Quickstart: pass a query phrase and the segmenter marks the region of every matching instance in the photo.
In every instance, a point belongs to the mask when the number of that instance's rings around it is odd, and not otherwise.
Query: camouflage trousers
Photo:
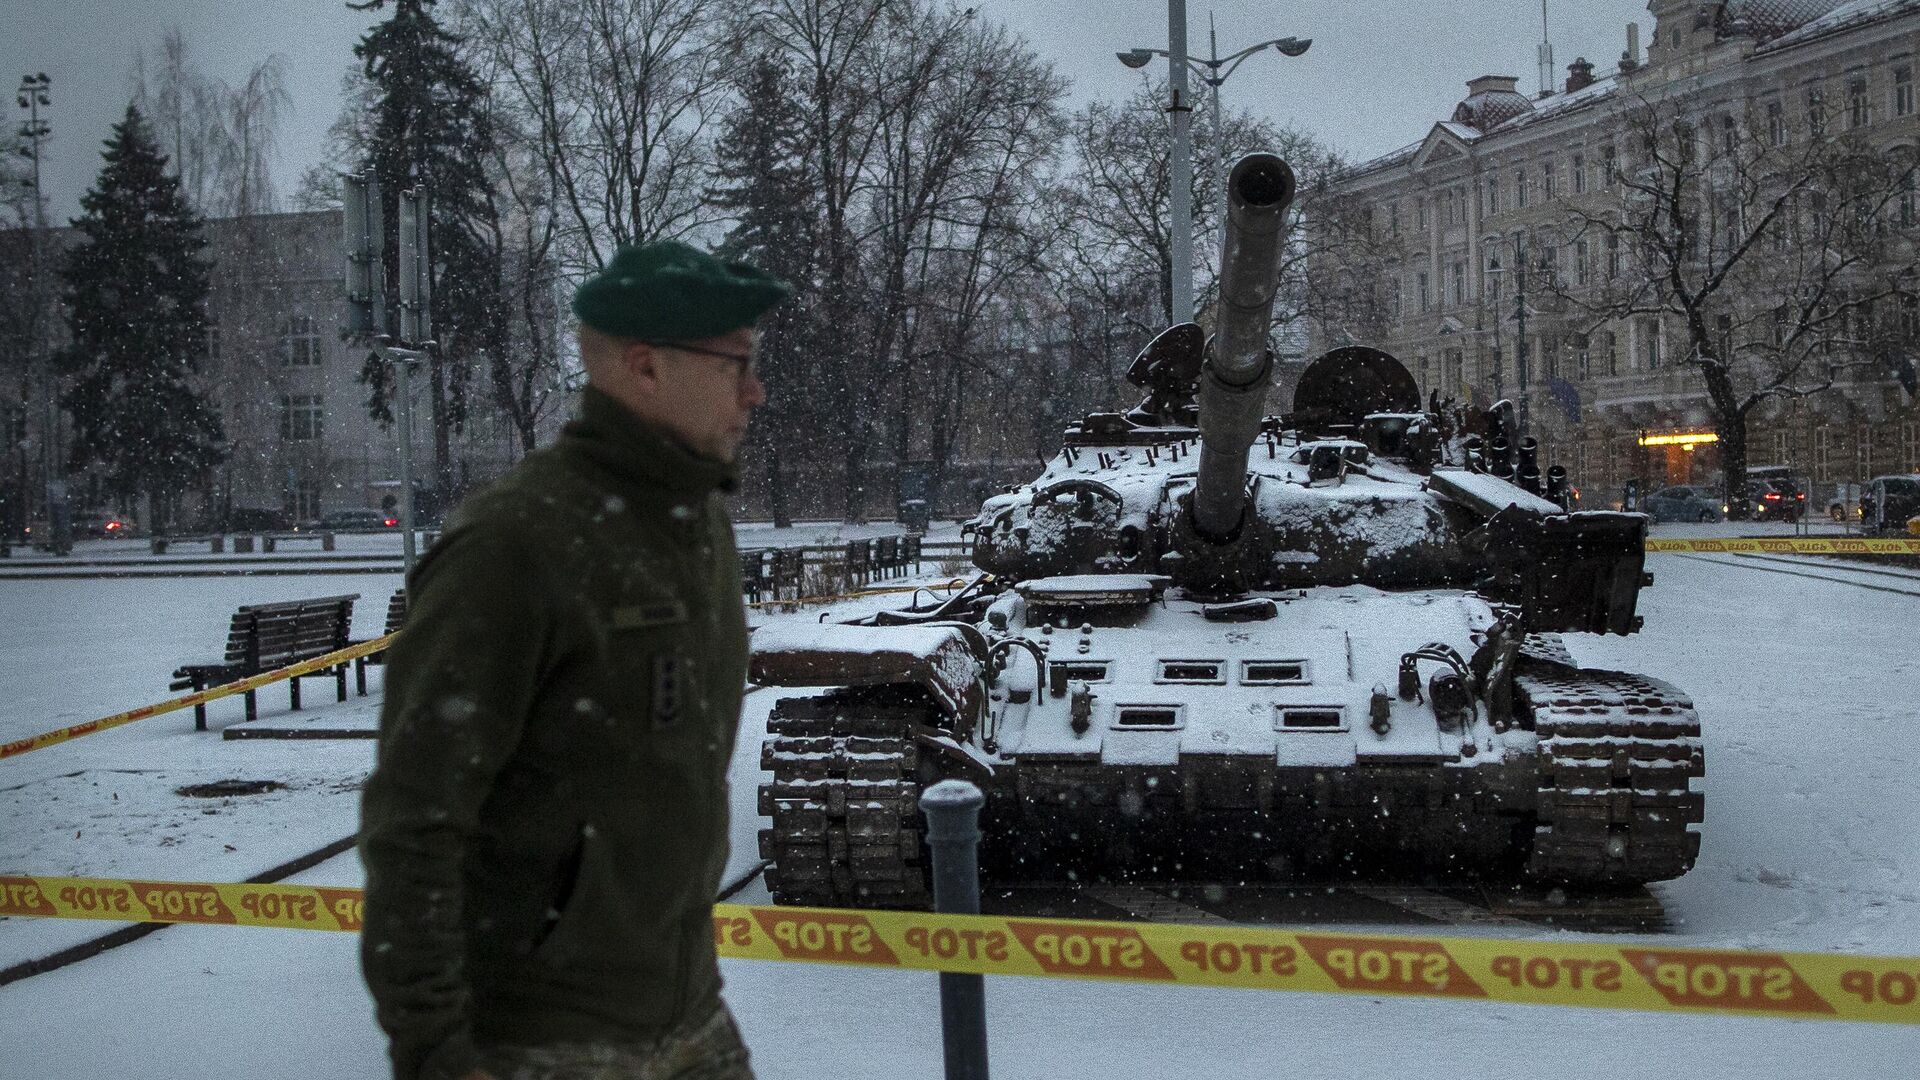
[[[498,1080],[753,1080],[748,1052],[730,1013],[724,1005],[706,1021],[665,1035],[657,1040],[637,1043],[583,1043],[534,1046],[494,1046],[484,1050],[487,1069]]]

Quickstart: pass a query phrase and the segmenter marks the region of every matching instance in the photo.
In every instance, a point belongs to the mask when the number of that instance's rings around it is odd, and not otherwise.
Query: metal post
[[[420,360],[420,354],[410,350],[388,348],[381,350],[393,367],[396,377],[395,393],[398,407],[396,413],[399,440],[400,490],[400,519],[403,542],[403,572],[410,577],[416,558],[416,539],[414,529],[412,464],[412,416],[410,386],[413,366]]]
[[[1170,83],[1171,99],[1169,108],[1173,124],[1173,146],[1171,166],[1171,220],[1169,224],[1171,243],[1171,314],[1173,324],[1191,322],[1194,316],[1192,270],[1193,224],[1191,198],[1191,107],[1187,97],[1188,75],[1186,10],[1185,0],[1169,0]]]
[[[1220,71],[1221,61],[1218,54],[1217,37],[1213,13],[1209,12],[1210,57],[1209,66],[1210,77],[1205,79],[1211,88],[1211,107],[1214,141],[1214,168],[1215,178],[1220,184],[1223,218],[1228,167],[1225,160],[1226,147],[1221,104],[1221,86],[1225,80]]]
[[[1516,261],[1516,377],[1518,385],[1517,416],[1518,434],[1523,436],[1528,433],[1529,424],[1528,413],[1529,373],[1526,350],[1526,308],[1525,303],[1526,273],[1525,267],[1526,255],[1516,241],[1515,257]]]
[[[927,839],[932,855],[934,908],[942,914],[979,914],[978,855],[978,816],[985,799],[978,787],[966,781],[950,780],[935,784],[923,794],[919,803],[928,823]],[[988,1054],[984,1009],[984,981],[982,975],[944,972],[939,976],[946,1080],[988,1080]]]

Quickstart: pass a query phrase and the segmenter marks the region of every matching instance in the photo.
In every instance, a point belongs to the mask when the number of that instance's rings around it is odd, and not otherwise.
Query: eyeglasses
[[[653,342],[649,341],[644,343],[656,348],[680,351],[729,361],[736,365],[737,376],[744,380],[746,376],[754,372],[755,356],[749,353],[734,353],[715,350],[679,343]]]

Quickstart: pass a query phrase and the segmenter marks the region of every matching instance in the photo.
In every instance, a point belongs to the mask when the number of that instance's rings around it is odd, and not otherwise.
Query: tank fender
[[[956,733],[965,738],[985,708],[985,661],[966,632],[956,625],[868,627],[839,624],[809,625],[773,625],[760,628],[753,635],[748,678],[758,685],[786,687],[872,686],[907,684],[923,688],[949,717]]]

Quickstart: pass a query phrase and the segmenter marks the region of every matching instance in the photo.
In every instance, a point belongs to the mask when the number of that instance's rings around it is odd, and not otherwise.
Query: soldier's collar
[[[738,465],[721,462],[693,453],[676,440],[641,420],[613,397],[589,384],[583,392],[580,418],[568,425],[562,437],[577,442],[589,455],[607,467],[674,490],[700,495],[716,489],[731,493],[737,487]]]

